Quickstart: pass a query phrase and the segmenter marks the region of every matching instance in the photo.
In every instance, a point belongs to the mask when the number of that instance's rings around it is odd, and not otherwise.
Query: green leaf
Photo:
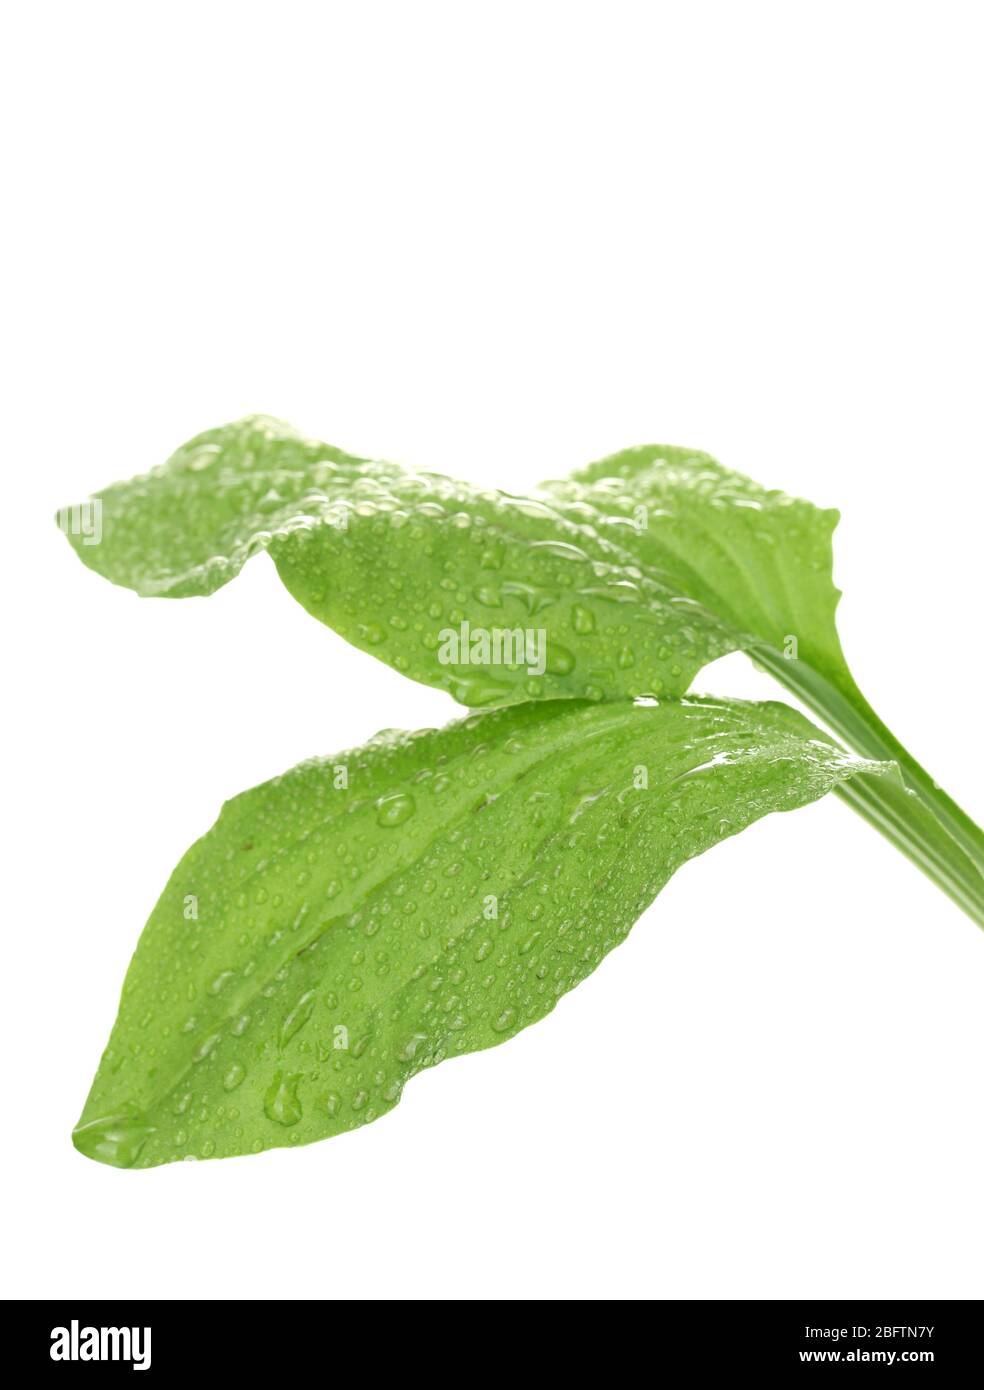
[[[631,449],[591,465],[568,481],[544,484],[532,497],[519,498],[352,456],[302,436],[279,422],[257,417],[199,435],[155,472],[100,493],[102,540],[83,533],[69,508],[60,517],[79,556],[94,570],[145,595],[209,594],[234,576],[251,553],[268,548],[288,589],[316,618],[412,678],[442,688],[473,708],[555,696],[599,700],[683,694],[703,664],[734,649],[746,650],[860,755],[899,764],[905,782],[860,780],[852,785],[852,804],[984,926],[984,835],[881,722],[850,675],[836,631],[831,536],[838,514],[763,488],[699,452],[659,445]]]
[[[544,1015],[619,942],[679,865],[771,811],[793,809],[875,767],[841,752],[796,712],[778,705],[688,699],[649,705],[550,702],[473,715],[439,732],[385,733],[353,752],[309,762],[228,802],[213,828],[183,856],[145,927],[124,984],[119,1015],[73,1140],[84,1155],[119,1166],[147,1167],[191,1156],[217,1157],[309,1142],[365,1124],[395,1106],[412,1075],[447,1058],[501,1043]]]
[[[144,595],[178,597],[211,593],[236,575],[251,554],[268,548],[287,587],[308,611],[352,642],[414,679],[445,689],[462,703],[476,707],[546,697],[612,698],[683,693],[702,664],[734,648],[735,635],[676,588],[642,572],[636,555],[561,514],[545,499],[519,498],[349,455],[302,437],[278,421],[252,418],[198,436],[151,474],[100,492],[102,537],[97,545],[67,526],[69,538],[83,562],[108,578]],[[545,660],[481,662],[460,631],[466,621],[471,633],[532,633],[538,659],[541,641]],[[448,643],[448,633],[459,637],[457,652]],[[515,655],[500,645],[498,656]]]
[[[706,454],[660,446],[632,450],[591,466],[569,483],[546,484],[535,497],[516,497],[354,456],[303,437],[281,422],[255,417],[199,435],[149,475],[102,491],[101,542],[68,531],[79,556],[99,573],[144,595],[179,597],[212,592],[236,575],[251,554],[269,548],[287,587],[309,611],[353,642],[415,679],[441,687],[474,707],[552,695],[603,698],[683,693],[702,664],[728,651],[765,641],[781,653],[789,635],[801,642],[801,659],[827,667],[838,660],[830,538],[837,517],[728,473]],[[507,665],[446,660],[441,635],[467,621],[473,629],[544,630],[547,670],[531,678],[527,661]]]

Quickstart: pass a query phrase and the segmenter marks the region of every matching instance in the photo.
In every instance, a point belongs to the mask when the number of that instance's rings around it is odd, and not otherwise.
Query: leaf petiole
[[[984,930],[984,833],[930,776],[881,721],[844,667],[839,688],[806,663],[788,659],[770,644],[755,644],[747,649],[748,654],[805,704],[834,734],[856,752],[874,760],[894,763],[900,772],[898,778],[860,776],[837,790],[837,794],[917,865],[939,887]]]

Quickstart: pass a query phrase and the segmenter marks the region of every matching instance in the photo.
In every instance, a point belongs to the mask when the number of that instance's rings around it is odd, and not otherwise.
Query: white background
[[[84,570],[51,522],[55,507],[161,461],[192,433],[250,411],[269,412],[349,449],[517,490],[628,444],[660,439],[704,448],[763,482],[843,510],[836,548],[843,640],[861,685],[891,726],[971,814],[984,815],[981,743],[982,274],[980,9],[956,4],[315,4],[88,4],[9,5],[2,38],[4,359],[5,830],[2,1164],[4,1292],[14,1296],[473,1298],[982,1297],[984,937],[898,854],[835,800],[764,822],[683,869],[621,947],[547,1019],[504,1047],[447,1064],[415,1080],[391,1117],[306,1150],[127,1173],[85,1161],[69,1143],[139,931],[175,861],[230,795],[310,755],[342,749],[384,726],[441,724],[456,708],[321,629],[282,589],[266,556],[209,601],[143,601]],[[769,696],[777,689],[736,656],[701,673],[698,690]]]

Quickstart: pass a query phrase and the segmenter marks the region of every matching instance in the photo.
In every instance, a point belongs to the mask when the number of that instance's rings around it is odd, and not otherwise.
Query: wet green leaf
[[[516,497],[382,462],[360,459],[303,437],[279,422],[256,417],[197,436],[155,472],[100,492],[102,538],[97,545],[69,526],[69,538],[83,562],[103,575],[144,595],[176,597],[210,593],[232,579],[252,553],[269,549],[285,585],[307,610],[352,642],[414,679],[441,687],[465,705],[482,706],[545,697],[615,698],[682,693],[702,664],[734,648],[739,639],[729,626],[659,574],[649,574],[613,526],[611,540],[562,512],[549,497]]]
[[[394,1107],[412,1075],[443,1060],[503,1042],[548,1012],[618,944],[679,865],[770,812],[796,808],[874,768],[842,752],[785,705],[686,699],[651,705],[550,702],[473,715],[439,732],[388,733],[353,751],[307,763],[228,802],[216,823],[179,862],[143,932],[126,978],[117,1021],[73,1139],[84,1155],[119,1166],[147,1167],[191,1156],[205,1159],[309,1142],[367,1123]]]

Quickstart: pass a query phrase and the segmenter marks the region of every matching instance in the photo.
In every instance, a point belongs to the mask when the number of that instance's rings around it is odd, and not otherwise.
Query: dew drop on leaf
[[[548,640],[546,652],[546,671],[552,675],[561,676],[570,674],[574,669],[576,662],[573,653],[566,647],[558,643]]]
[[[591,610],[581,605],[574,605],[572,612],[572,624],[575,632],[581,635],[586,635],[595,631],[596,627],[595,617]]]
[[[302,1118],[302,1108],[297,1092],[302,1076],[298,1074],[287,1074],[278,1071],[264,1098],[264,1111],[269,1119],[285,1127],[295,1124]]]
[[[376,818],[377,824],[385,828],[392,828],[403,824],[413,816],[416,808],[415,802],[412,796],[406,793],[397,793],[379,799],[376,804],[377,813]]]

